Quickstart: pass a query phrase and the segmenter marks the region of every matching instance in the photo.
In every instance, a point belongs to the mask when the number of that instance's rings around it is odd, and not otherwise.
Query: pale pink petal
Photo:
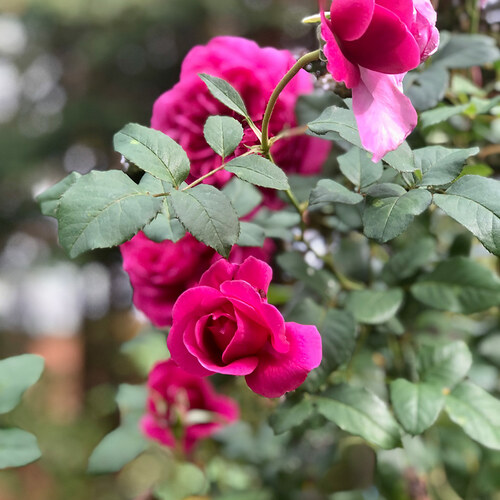
[[[258,365],[254,372],[246,376],[247,385],[255,392],[266,397],[280,397],[285,393],[295,389],[304,382],[309,372],[320,364],[322,356],[322,348],[320,334],[315,326],[305,325],[289,322],[285,324],[287,337],[290,343],[290,351],[285,354],[278,353],[270,346],[261,354]]]
[[[373,153],[373,161],[379,161],[386,153],[395,149],[401,144],[417,124],[417,114],[410,101],[403,93],[399,82],[402,78],[398,75],[388,75],[360,68],[361,72],[361,79],[358,85],[352,89],[353,99],[353,111],[357,122],[362,144],[364,148]]]
[[[416,12],[415,21],[411,29],[413,35],[419,47],[421,55],[421,61],[424,61],[437,50],[439,43],[439,32],[435,26],[437,17],[437,15],[432,5],[429,0],[414,0],[414,4]]]

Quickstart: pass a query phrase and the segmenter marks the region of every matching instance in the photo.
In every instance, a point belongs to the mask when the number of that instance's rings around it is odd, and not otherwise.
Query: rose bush
[[[435,27],[436,14],[429,0],[403,0],[396,2],[385,0],[336,0],[331,3],[330,20],[326,19],[323,10],[321,33],[326,43],[324,51],[328,61],[327,67],[334,79],[352,89],[353,109],[363,146],[373,153],[373,160],[377,161],[389,151],[397,148],[417,124],[417,114],[409,99],[402,92],[402,81],[405,73],[416,67],[437,49],[440,35]]]
[[[176,243],[168,240],[158,243],[147,238],[141,231],[129,241],[124,243],[120,247],[123,260],[123,267],[129,276],[133,291],[133,304],[148,317],[154,325],[161,327],[171,325],[172,315],[172,308],[179,295],[190,287],[196,284],[201,276],[210,266],[214,262],[222,257],[209,247],[187,234]],[[267,239],[263,248],[245,247],[234,246],[229,257],[232,262],[242,262],[249,254],[268,262],[274,250],[274,245],[271,240]]]
[[[185,372],[170,359],[156,364],[148,375],[148,387],[147,412],[141,420],[140,426],[146,436],[168,447],[175,447],[180,434],[182,445],[185,451],[189,452],[198,440],[208,437],[222,427],[238,419],[239,411],[237,403],[230,398],[216,393],[208,380]]]
[[[173,360],[185,370],[196,375],[205,376],[217,373],[245,376],[248,385],[255,392],[267,397],[278,397],[289,391],[296,389],[305,379],[310,371],[319,365],[322,355],[321,337],[316,327],[289,322],[285,322],[280,312],[265,299],[272,276],[272,269],[264,262],[249,256],[242,264],[232,264],[224,260],[217,261],[203,275],[198,286],[189,289],[180,296],[173,308],[173,324],[166,341]]]
[[[151,125],[177,141],[186,151],[191,162],[191,173],[188,180],[193,180],[219,166],[220,160],[203,138],[203,127],[209,115],[232,115],[231,111],[214,98],[198,75],[204,73],[225,79],[242,95],[251,118],[259,125],[269,98],[276,85],[296,60],[289,51],[272,48],[261,48],[253,41],[236,37],[215,37],[207,45],[194,47],[183,60],[179,83],[158,98],[154,105]],[[327,141],[301,135],[278,141],[271,150],[277,164],[288,173],[313,174],[319,172],[331,146]],[[297,125],[294,110],[298,97],[313,91],[313,81],[308,73],[302,70],[281,94],[273,115],[271,130],[272,135]],[[245,137],[236,154],[247,151],[247,146],[254,146],[260,142],[253,132],[244,122]],[[205,181],[219,186],[225,183],[232,175],[225,171],[221,171]]]

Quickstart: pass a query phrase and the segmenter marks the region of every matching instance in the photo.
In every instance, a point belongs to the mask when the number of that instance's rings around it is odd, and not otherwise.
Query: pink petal
[[[290,351],[285,354],[276,353],[270,345],[267,350],[261,354],[258,365],[254,372],[246,376],[247,383],[253,391],[266,397],[278,397],[289,391],[293,390],[303,383],[309,372],[320,364],[322,356],[322,348],[320,334],[315,326],[305,325],[289,322],[285,324],[287,337],[290,343]]]
[[[217,290],[213,288],[204,286],[198,286],[190,289],[184,292],[178,299],[173,309],[173,324],[168,335],[167,342],[167,346],[173,360],[183,369],[190,373],[201,376],[206,376],[213,373],[202,366],[196,358],[189,352],[187,343],[195,343],[194,336],[194,332],[196,321],[205,314],[208,314],[222,307],[228,300]]]
[[[397,148],[405,139],[417,124],[417,115],[410,101],[402,92],[400,83],[402,75],[386,75],[361,68],[361,79],[359,84],[352,89],[353,103],[353,111],[357,122],[362,144],[364,148],[373,153],[373,161],[378,161],[388,152]]]
[[[239,267],[237,264],[233,264],[224,259],[221,258],[214,263],[201,277],[199,282],[200,286],[207,286],[219,289],[221,283],[232,280],[234,275]]]
[[[331,23],[334,33],[343,40],[354,40],[360,38],[366,30],[371,21],[375,5],[374,0],[333,0],[331,8]]]
[[[262,295],[266,295],[272,279],[272,268],[267,263],[252,256],[250,256],[239,267],[235,274],[234,279],[246,281],[250,284]]]
[[[153,415],[146,414],[142,417],[140,421],[139,426],[144,435],[151,439],[155,440],[168,447],[175,447],[175,439],[172,433],[169,429],[165,427],[161,427],[156,421]]]
[[[411,29],[412,33],[416,40],[420,50],[422,63],[424,61],[437,50],[439,43],[439,32],[435,26],[437,17],[437,15],[432,5],[429,0],[414,0],[414,4],[416,12],[415,21]]]
[[[383,7],[376,5],[373,15],[373,19],[368,28],[361,38],[351,41],[337,40],[340,48],[347,59],[355,64],[381,73],[394,74],[406,72],[420,65],[420,50],[413,36],[406,25],[394,14]]]
[[[413,22],[414,10],[414,0],[375,0],[375,3],[383,7],[397,15],[398,18],[410,29]]]
[[[321,37],[325,40],[326,44],[323,49],[325,55],[327,59],[327,69],[335,80],[339,82],[344,82],[348,88],[352,88],[359,83],[359,68],[351,62],[345,57],[340,49],[338,44],[332,31],[331,24],[326,18],[322,10],[321,15],[322,20],[321,25]]]

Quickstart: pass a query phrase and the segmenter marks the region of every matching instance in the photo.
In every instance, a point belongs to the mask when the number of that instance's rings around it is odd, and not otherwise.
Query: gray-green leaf
[[[190,165],[189,160],[185,152],[180,145],[162,132],[136,124],[128,124],[114,136],[114,146],[116,150],[140,168],[157,178],[168,182],[177,187],[189,176]]]
[[[210,116],[207,120],[204,127],[204,136],[207,142],[214,151],[217,154],[223,158],[225,158],[233,153],[240,143],[244,133],[242,125],[238,121],[231,117],[225,116]]]
[[[434,203],[451,217],[464,226],[476,236],[488,250],[496,255],[500,255],[500,199],[498,195],[500,191],[500,181],[475,175],[465,175],[452,184],[445,194],[434,194]]]
[[[61,200],[57,214],[59,225],[59,241],[70,257],[75,257],[85,251],[97,248],[103,248],[115,246],[131,238],[145,225],[150,222],[162,207],[162,198],[154,198],[146,193],[125,174],[119,171],[108,171],[104,172],[94,171],[79,178],[64,194]]]
[[[391,401],[397,418],[405,430],[409,433],[414,435],[422,433],[434,423],[439,415],[445,403],[445,397],[441,388],[426,383],[414,384],[404,379],[397,379],[390,384]]]
[[[220,191],[211,185],[199,185],[185,191],[172,191],[171,196],[172,205],[179,219],[188,232],[200,241],[213,248],[220,254],[227,258],[232,245],[236,243],[240,230],[238,217],[228,198]]]
[[[447,398],[446,403],[446,410],[451,420],[461,427],[467,435],[481,444],[489,448],[500,450],[500,401],[479,387],[470,382],[466,381],[457,386]]]
[[[40,208],[43,215],[54,217],[57,217],[57,212],[62,195],[67,191],[72,184],[82,176],[77,172],[73,172],[56,184],[52,186],[36,197],[36,201],[40,204]]]
[[[233,177],[229,182],[224,185],[222,192],[227,196],[237,213],[239,218],[248,214],[258,206],[262,201],[263,197],[260,191],[255,186],[236,177]]]
[[[456,257],[439,263],[432,272],[424,276],[410,288],[412,295],[421,302],[437,309],[466,314],[483,311],[500,303],[500,280],[492,271],[473,260],[463,257]]]
[[[41,375],[44,367],[44,359],[40,356],[29,354],[21,355],[7,358],[0,361],[0,414],[8,412],[15,408],[21,400],[23,393],[31,386],[37,382]]]
[[[408,227],[413,220],[415,216],[421,214],[430,204],[432,200],[432,196],[427,190],[421,189],[413,189],[399,196],[392,196],[381,198],[376,198],[368,197],[363,216],[364,234],[368,237],[384,243],[402,234]]]
[[[361,189],[364,189],[378,180],[382,176],[383,170],[382,162],[373,163],[364,150],[357,148],[352,148],[350,151],[338,157],[339,166],[342,173],[350,182]]]
[[[285,190],[289,189],[287,177],[283,170],[272,162],[261,156],[257,155],[243,156],[237,157],[232,160],[226,165],[225,169],[243,180],[262,187],[271,188],[281,190]]]
[[[350,311],[358,322],[368,324],[381,324],[392,318],[397,312],[402,304],[404,296],[403,291],[399,288],[393,288],[388,290],[358,290],[352,292],[348,295],[345,308]]]
[[[351,191],[342,185],[330,179],[322,179],[312,191],[309,200],[309,210],[312,211],[320,210],[324,207],[336,203],[342,203],[352,205],[359,203],[363,200],[363,196],[357,193]]]
[[[242,98],[235,88],[226,81],[220,78],[206,74],[199,74],[200,77],[207,86],[209,90],[214,97],[233,111],[245,117],[249,117],[248,112]]]
[[[291,429],[300,425],[310,417],[314,412],[314,407],[313,402],[309,399],[304,399],[297,403],[293,402],[285,402],[285,404],[278,407],[270,417],[270,424],[276,434],[281,434]]]
[[[372,393],[365,389],[341,385],[329,389],[319,397],[315,398],[318,410],[324,417],[333,422],[346,432],[363,437],[368,441],[385,449],[391,449],[397,447],[400,443],[400,428],[384,402]]]
[[[0,429],[0,469],[11,467],[19,467],[30,463],[40,458],[41,453],[37,443],[36,437],[30,433],[19,429],[11,428],[13,429]]]

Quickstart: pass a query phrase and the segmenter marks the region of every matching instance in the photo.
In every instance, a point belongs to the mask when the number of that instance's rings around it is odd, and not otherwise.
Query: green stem
[[[297,73],[308,64],[319,59],[320,55],[320,50],[316,50],[305,55],[300,58],[285,75],[274,90],[268,102],[264,115],[262,125],[262,150],[264,155],[268,156],[270,147],[269,140],[269,123],[275,106],[280,94]]]

